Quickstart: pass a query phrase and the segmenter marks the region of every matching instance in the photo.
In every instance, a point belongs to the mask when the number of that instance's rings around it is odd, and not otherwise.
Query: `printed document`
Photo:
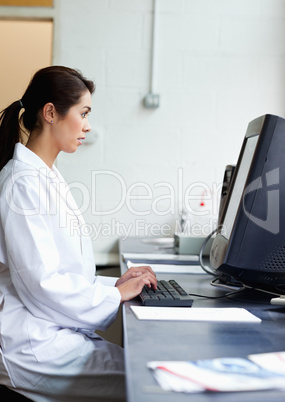
[[[147,364],[148,368],[152,371],[157,382],[164,390],[169,391],[192,393],[208,391],[215,392],[230,392],[247,391],[268,390],[270,389],[285,390],[285,352],[275,352],[273,353],[250,355],[246,358],[235,358],[231,357],[199,360],[195,361],[152,361]],[[277,366],[270,363],[278,361]]]

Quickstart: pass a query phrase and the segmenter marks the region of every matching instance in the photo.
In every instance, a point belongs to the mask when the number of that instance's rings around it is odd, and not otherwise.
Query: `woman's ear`
[[[53,104],[52,103],[48,103],[44,105],[43,110],[43,117],[45,121],[49,123],[53,123],[55,116],[55,108]]]

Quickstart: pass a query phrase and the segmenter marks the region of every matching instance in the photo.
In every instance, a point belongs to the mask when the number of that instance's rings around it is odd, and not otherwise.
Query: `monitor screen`
[[[245,147],[243,153],[237,173],[231,195],[229,199],[227,208],[223,223],[224,237],[229,240],[231,234],[237,210],[241,201],[241,199],[252,160],[258,139],[258,135],[248,138],[245,143]]]
[[[245,286],[268,291],[277,294],[285,294],[285,213],[281,207],[285,202],[285,120],[277,116],[271,115],[266,115],[253,120],[248,126],[228,193],[225,199],[219,227],[210,252],[210,262],[217,275],[229,279],[237,280]]]

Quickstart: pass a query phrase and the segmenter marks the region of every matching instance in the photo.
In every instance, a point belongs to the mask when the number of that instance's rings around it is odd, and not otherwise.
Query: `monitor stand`
[[[281,295],[280,297],[274,298],[271,299],[270,303],[276,305],[284,305],[285,307],[285,295]]]

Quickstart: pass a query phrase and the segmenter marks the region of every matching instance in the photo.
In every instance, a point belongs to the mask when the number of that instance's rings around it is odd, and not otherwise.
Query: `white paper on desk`
[[[248,356],[250,360],[251,360],[260,366],[268,370],[281,374],[285,376],[285,354],[284,350],[279,352],[272,352],[256,354],[252,354]]]
[[[127,268],[134,267],[138,267],[142,266],[147,265],[151,267],[155,273],[181,273],[202,274],[206,274],[206,273],[202,268],[200,265],[181,265],[161,264],[133,263],[132,261],[128,260],[127,264]]]
[[[221,322],[237,322],[258,323],[262,320],[242,308],[204,308],[182,307],[161,307],[139,306],[131,306],[131,308],[136,317],[141,320],[155,320],[178,321],[203,321],[208,322],[212,321]]]
[[[198,255],[192,255],[170,254],[157,254],[137,253],[123,253],[122,256],[124,260],[124,261],[129,260],[142,260],[146,262],[149,261],[161,260],[177,262],[185,262],[189,261],[193,262],[197,262],[200,260],[199,259]]]

